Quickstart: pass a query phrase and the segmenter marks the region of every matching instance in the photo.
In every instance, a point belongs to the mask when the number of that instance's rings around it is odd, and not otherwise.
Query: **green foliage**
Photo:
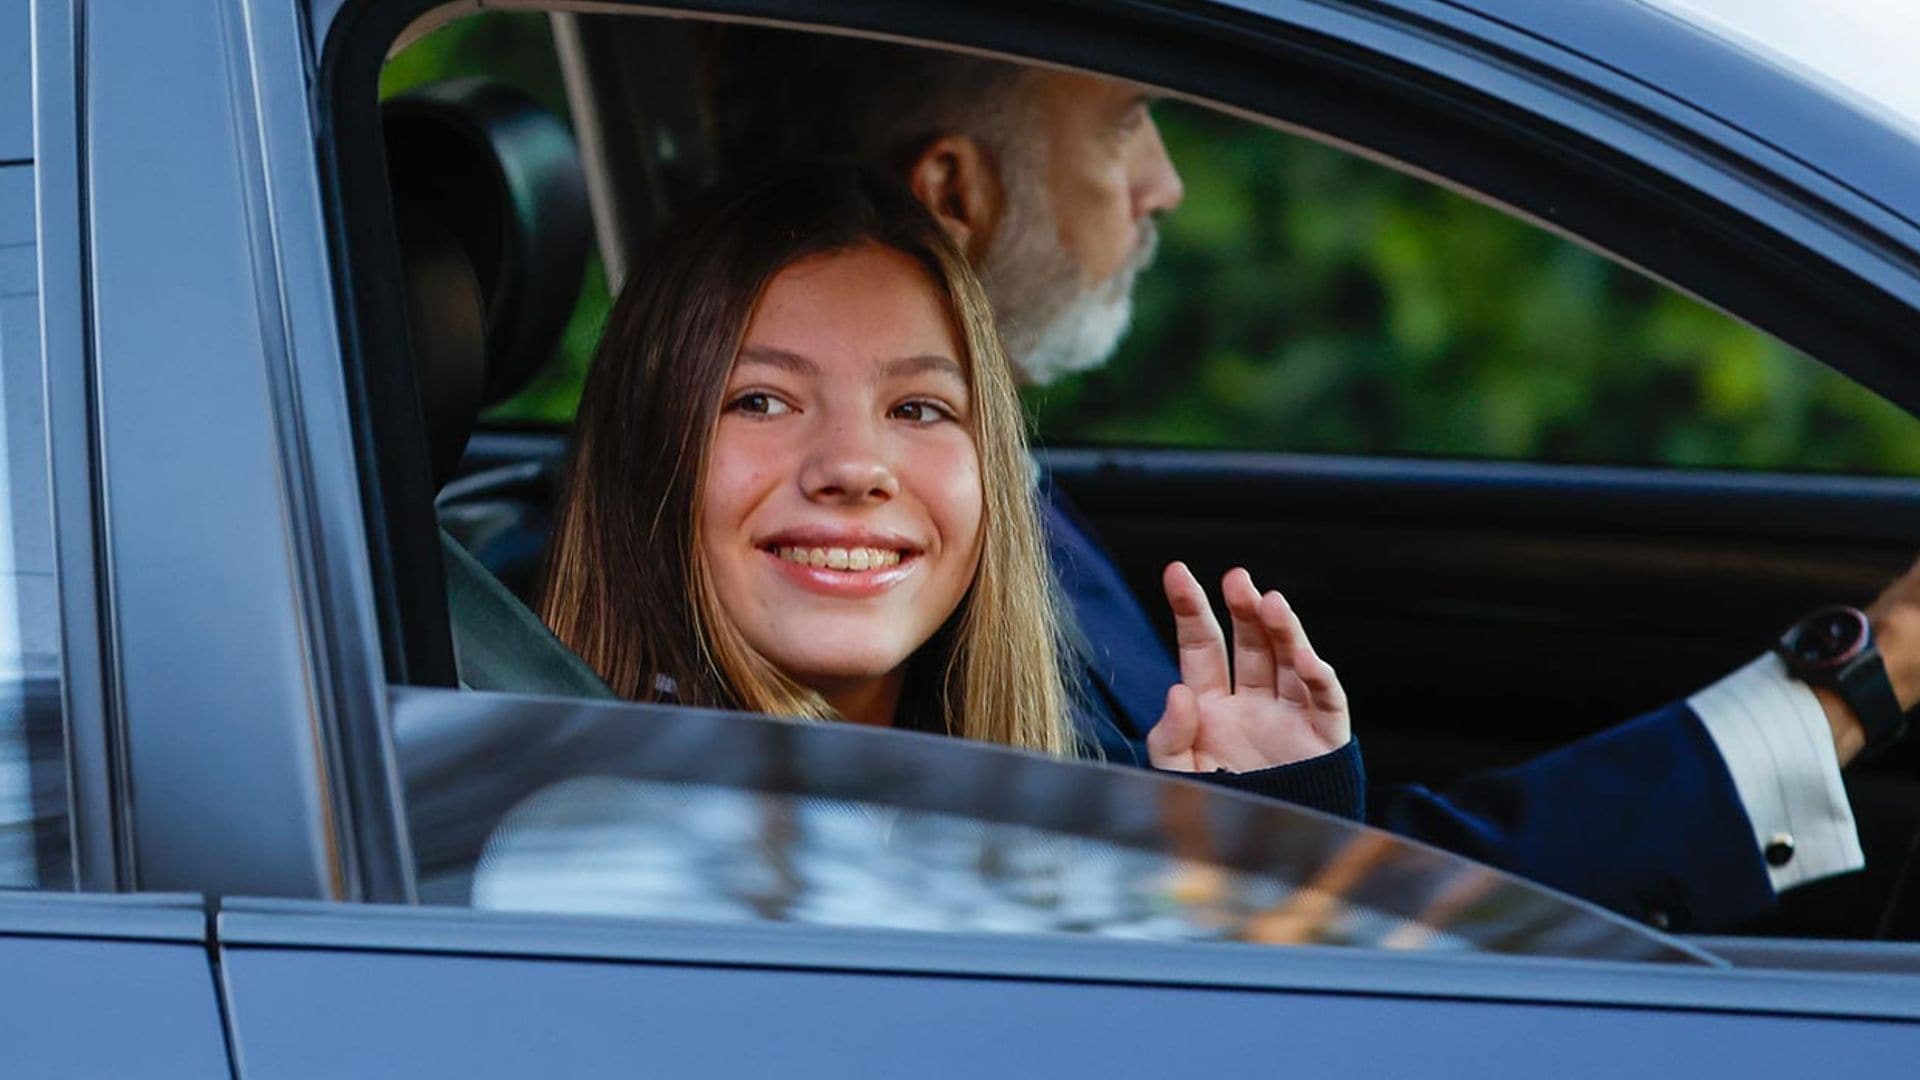
[[[1444,189],[1316,143],[1191,106],[1167,104],[1156,115],[1187,185],[1187,203],[1163,222],[1162,257],[1137,288],[1135,325],[1118,357],[1104,370],[1028,395],[1048,442],[1143,443],[1365,454],[1433,455],[1575,462],[1920,473],[1920,425],[1903,411],[1761,333],[1554,235]]]
[[[1189,193],[1184,207],[1164,220],[1161,261],[1139,282],[1133,331],[1107,368],[1028,395],[1044,441],[1162,445],[1706,467],[1920,474],[1920,422],[1852,382],[1747,326],[1569,242],[1442,188],[1325,146],[1196,107],[1169,103],[1156,114]],[[382,96],[442,77],[481,72],[524,88],[564,117],[567,110],[545,16],[492,13],[451,23],[396,55],[382,75]],[[596,259],[553,366],[522,395],[489,414],[495,422],[568,422],[608,306],[605,277]]]
[[[558,116],[569,115],[547,15],[530,12],[507,13],[497,12],[455,20],[414,42],[387,62],[381,73],[379,94],[383,100],[424,84],[461,76],[478,75],[511,85],[529,94]]]

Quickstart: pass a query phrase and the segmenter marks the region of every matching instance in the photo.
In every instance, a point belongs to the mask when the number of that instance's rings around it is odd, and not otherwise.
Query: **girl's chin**
[[[806,659],[795,658],[793,663],[783,662],[783,658],[772,658],[775,664],[803,685],[828,696],[887,678],[904,668],[905,657],[892,661],[877,657],[868,662],[849,663],[844,661],[833,663],[810,662]]]

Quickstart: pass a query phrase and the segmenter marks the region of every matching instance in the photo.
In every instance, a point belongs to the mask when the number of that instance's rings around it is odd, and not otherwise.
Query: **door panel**
[[[0,897],[0,1047],[1,1070],[10,1076],[94,1078],[123,1076],[202,1078],[230,1076],[222,1016],[206,944],[207,920],[196,897],[101,897],[39,894]]]
[[[1248,947],[1075,942],[1052,936],[934,934],[536,917],[240,901],[221,916],[222,958],[245,1075],[262,1077],[495,1076],[1234,1076],[1293,1070],[1317,1076],[1608,1076],[1789,1075],[1819,1071],[1837,1057],[1879,1072],[1920,1052],[1909,979],[1687,970],[1676,976],[1648,966]],[[1204,1032],[1202,1038],[1139,1038],[1133,1021],[1144,1016],[1160,1031]]]

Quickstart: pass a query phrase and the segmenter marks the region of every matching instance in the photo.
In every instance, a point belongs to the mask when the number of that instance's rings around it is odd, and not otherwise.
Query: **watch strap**
[[[1860,757],[1871,755],[1898,741],[1906,733],[1907,719],[1894,692],[1876,642],[1834,677],[1833,687],[1851,707],[1863,730],[1865,741]]]

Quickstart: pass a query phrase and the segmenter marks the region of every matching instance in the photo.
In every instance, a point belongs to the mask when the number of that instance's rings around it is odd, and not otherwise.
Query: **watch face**
[[[1836,668],[1843,666],[1859,655],[1870,636],[1868,622],[1865,614],[1851,607],[1831,607],[1814,612],[1790,630],[1784,643],[1794,659],[1809,667]]]

